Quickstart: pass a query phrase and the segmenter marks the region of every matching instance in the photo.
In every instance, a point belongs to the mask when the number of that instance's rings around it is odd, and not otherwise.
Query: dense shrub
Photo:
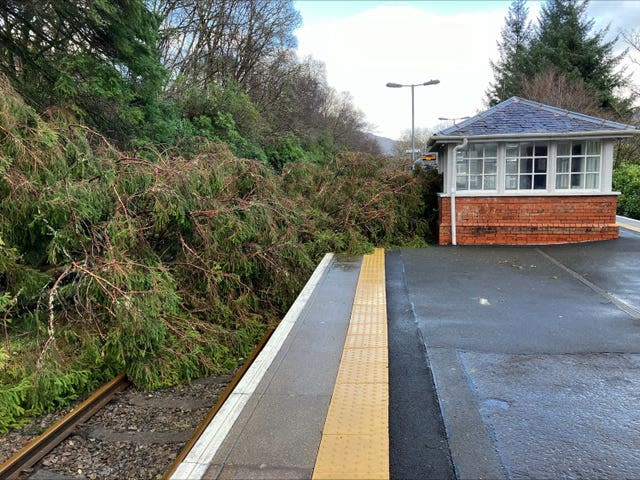
[[[156,152],[142,156],[118,151],[99,135],[78,124],[64,111],[50,110],[48,121],[35,114],[5,83],[0,88],[0,312],[5,336],[0,352],[0,431],[17,424],[24,417],[66,402],[122,369],[141,387],[151,389],[184,382],[204,374],[228,371],[250,350],[264,330],[281,318],[319,259],[326,251],[362,253],[376,245],[423,244],[428,233],[422,179],[368,155],[346,153],[320,163],[290,162],[279,175],[262,162],[236,158],[225,144],[201,142],[189,148],[189,157]]]
[[[614,170],[613,179],[613,188],[621,193],[618,199],[618,214],[637,219],[640,219],[640,164],[636,163],[623,163]]]

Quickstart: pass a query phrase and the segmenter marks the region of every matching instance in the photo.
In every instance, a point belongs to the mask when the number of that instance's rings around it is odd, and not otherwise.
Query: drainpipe
[[[451,227],[452,245],[457,245],[456,226],[456,175],[457,177],[456,166],[457,154],[458,150],[467,146],[468,141],[467,137],[464,137],[462,143],[454,147],[453,152],[453,159],[451,171],[451,177],[452,179],[451,184],[450,195],[451,217]]]

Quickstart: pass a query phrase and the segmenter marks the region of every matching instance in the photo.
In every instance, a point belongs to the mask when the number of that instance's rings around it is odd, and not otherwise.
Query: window
[[[546,144],[534,143],[508,143],[506,147],[505,190],[522,190],[543,189],[547,189],[547,162],[548,148]]]
[[[556,189],[598,189],[600,180],[601,144],[599,141],[576,141],[558,143],[557,148],[556,181]]]
[[[464,149],[459,150],[456,160],[456,188],[459,190],[496,190],[497,162],[497,144],[493,143],[471,143]]]

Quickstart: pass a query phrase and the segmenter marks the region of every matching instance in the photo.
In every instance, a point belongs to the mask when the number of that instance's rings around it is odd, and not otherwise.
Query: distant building
[[[517,97],[513,97],[490,109],[434,135],[428,140],[428,150],[438,153],[440,170],[444,175],[444,190],[440,195],[439,244],[491,244],[520,245],[582,242],[617,238],[619,233],[615,218],[618,192],[612,192],[613,149],[615,141],[639,133],[635,127],[558,108]]]

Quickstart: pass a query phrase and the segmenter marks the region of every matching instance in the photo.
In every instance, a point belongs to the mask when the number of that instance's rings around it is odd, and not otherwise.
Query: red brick
[[[456,197],[457,244],[496,244],[513,245],[570,243],[612,239],[619,237],[615,219],[617,195],[589,195],[572,197],[565,196],[499,197]],[[448,244],[452,243],[451,232],[450,198],[442,196],[439,200],[440,211],[439,230],[439,244]]]

